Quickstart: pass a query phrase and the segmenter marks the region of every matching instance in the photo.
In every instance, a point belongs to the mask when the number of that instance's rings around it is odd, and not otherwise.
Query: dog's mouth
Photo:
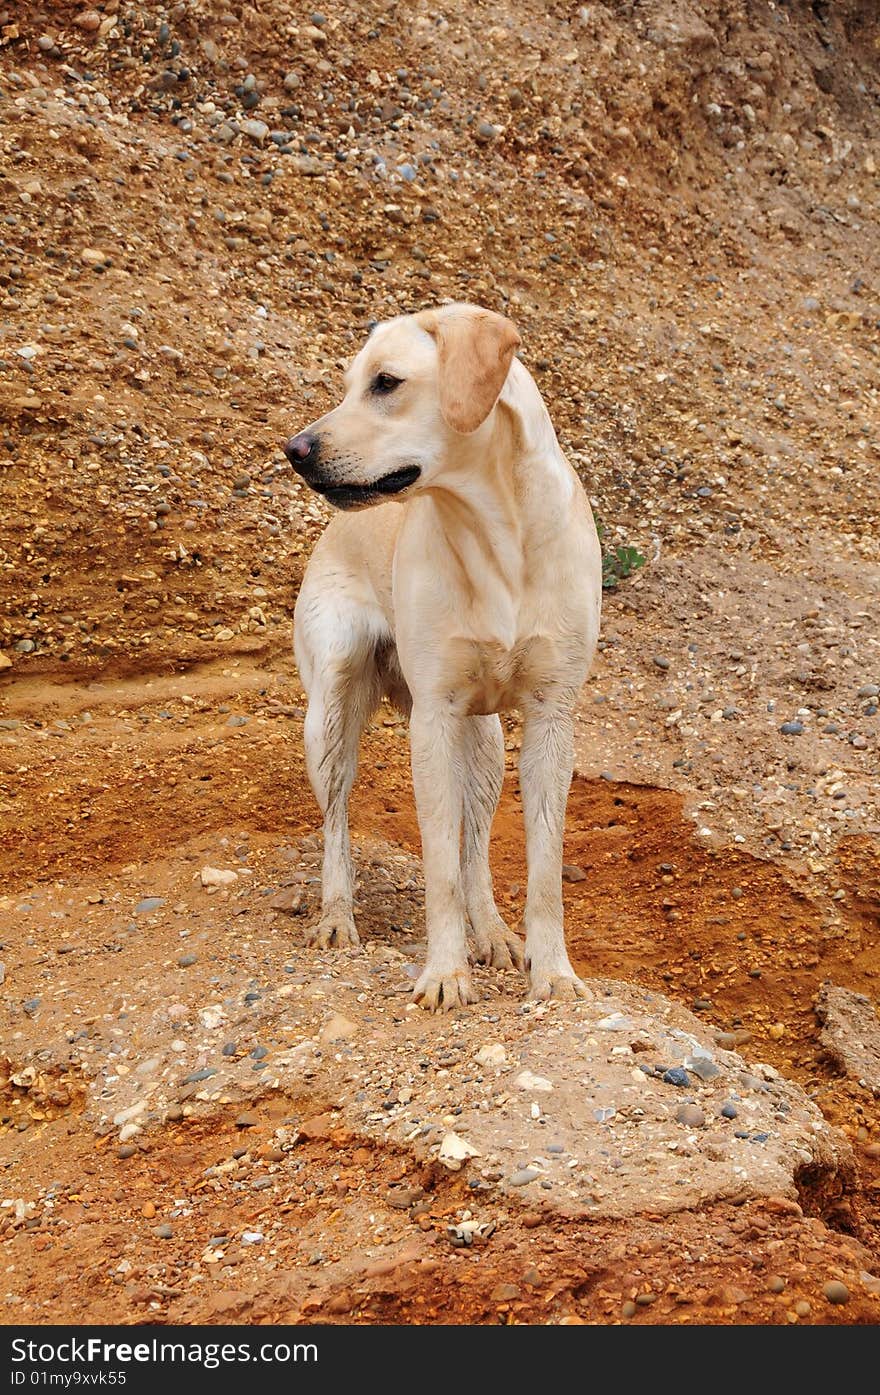
[[[381,498],[399,494],[413,484],[419,477],[421,472],[419,467],[412,466],[399,469],[365,485],[349,484],[336,484],[320,481],[310,481],[311,486],[334,506],[342,509],[359,507]]]

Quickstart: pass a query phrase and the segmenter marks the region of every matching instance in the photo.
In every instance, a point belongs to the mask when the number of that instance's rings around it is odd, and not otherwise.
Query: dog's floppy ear
[[[504,385],[514,352],[521,341],[519,333],[509,319],[495,312],[468,305],[453,305],[442,309],[423,312],[416,317],[420,326],[435,337],[437,343],[440,405],[443,418],[452,429],[461,434],[469,434],[477,429],[489,415]]]

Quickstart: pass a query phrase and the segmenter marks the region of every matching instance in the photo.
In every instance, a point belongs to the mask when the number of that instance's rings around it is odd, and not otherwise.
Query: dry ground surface
[[[0,4],[0,556],[1,962],[0,1250],[5,1321],[876,1322],[880,1265],[880,1100],[828,1054],[814,1002],[826,981],[878,1000],[880,892],[877,412],[880,27],[871,3],[518,4],[296,6],[76,4]],[[374,320],[451,296],[506,310],[522,329],[525,355],[613,546],[637,544],[648,563],[607,595],[602,652],[582,701],[566,846],[568,938],[579,970],[661,991],[696,1013],[710,1037],[794,1079],[853,1144],[854,1165],[834,1181],[801,1176],[798,1195],[601,1220],[472,1186],[473,1170],[452,1172],[347,1127],[306,1071],[297,1090],[258,1089],[247,1103],[210,1101],[187,1043],[213,1000],[326,981],[329,1011],[349,969],[309,959],[303,929],[315,907],[315,814],[302,763],[302,695],[288,650],[295,587],[327,511],[295,481],[278,444],[334,401],[343,365]],[[405,726],[385,708],[367,733],[353,811],[365,938],[417,958],[423,928]],[[167,1013],[180,1099],[127,1141],[88,1104],[91,1085],[134,1069],[143,1013]],[[517,923],[524,875],[513,716],[506,722],[510,770],[492,847],[500,907]],[[473,1014],[487,1040],[522,988],[507,975]],[[193,879],[204,865],[238,870],[237,889],[210,897]],[[239,1032],[232,1058],[291,1047],[280,1018],[268,1043]],[[424,1069],[454,1071],[444,1023]],[[472,1209],[483,1229],[468,1246],[453,1233]]]

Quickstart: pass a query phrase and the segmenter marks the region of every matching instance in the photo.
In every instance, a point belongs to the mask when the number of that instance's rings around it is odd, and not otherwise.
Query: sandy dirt
[[[732,3],[523,7],[515,26],[502,5],[324,7],[318,18],[280,6],[107,4],[0,5],[0,298],[0,664],[1,1237],[3,1321],[683,1322],[862,1323],[879,1319],[880,1102],[869,1083],[828,1056],[814,1004],[827,981],[878,1002],[880,913],[878,412],[878,24],[870,4],[765,8]],[[489,1190],[341,1123],[316,1084],[191,1108],[195,1096],[127,1142],[88,1103],[97,1072],[141,1031],[135,1008],[160,1012],[180,1002],[211,1003],[211,976],[238,973],[243,994],[276,982],[294,946],[305,982],[317,815],[302,764],[303,699],[289,650],[295,588],[327,510],[295,481],[279,443],[338,396],[341,368],[373,320],[447,297],[475,299],[512,315],[563,442],[583,477],[609,545],[638,545],[647,565],[607,594],[602,649],[578,713],[578,767],[567,818],[566,929],[578,970],[663,992],[696,1014],[710,1036],[794,1080],[852,1144],[855,1167],[830,1188],[804,1175],[797,1195],[616,1219],[572,1216]],[[423,924],[405,724],[384,708],[366,735],[353,807],[362,922],[375,942],[418,953]],[[505,719],[509,772],[492,844],[499,907],[513,926],[522,912],[524,873],[515,715]],[[203,866],[249,868],[254,897],[302,894],[298,912],[255,920],[251,903],[212,946],[210,899],[185,889]],[[468,1246],[449,1234],[471,1211],[484,1229]],[[507,1001],[523,991],[512,974],[497,985]]]

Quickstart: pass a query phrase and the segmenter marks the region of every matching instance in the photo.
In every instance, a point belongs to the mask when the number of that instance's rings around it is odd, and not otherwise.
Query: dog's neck
[[[425,493],[436,512],[435,521],[459,567],[462,581],[470,593],[497,615],[523,594],[532,552],[552,544],[564,524],[573,489],[573,481],[537,387],[522,364],[515,359],[509,383],[486,422],[458,446],[455,468],[439,476]],[[530,506],[535,497],[540,495],[540,507]]]

